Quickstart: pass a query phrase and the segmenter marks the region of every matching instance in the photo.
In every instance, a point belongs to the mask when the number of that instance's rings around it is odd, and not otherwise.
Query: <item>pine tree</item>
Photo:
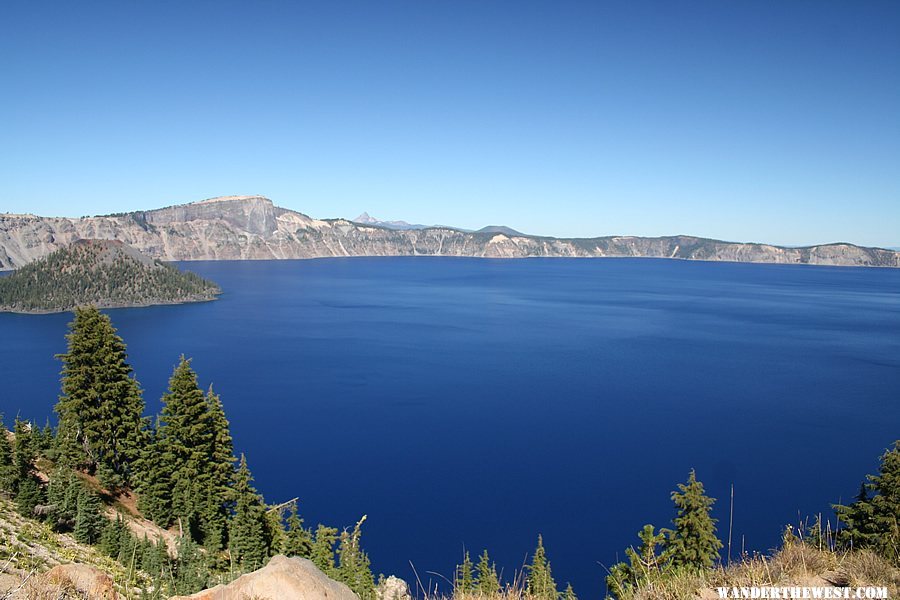
[[[839,533],[839,541],[846,547],[871,548],[895,564],[900,565],[900,439],[894,443],[893,448],[888,450],[881,456],[878,475],[867,475],[868,482],[861,485],[859,493],[851,505],[834,505],[839,519],[844,525]]]
[[[212,432],[212,444],[206,467],[208,474],[206,496],[207,501],[202,513],[204,541],[206,548],[215,551],[224,547],[227,535],[227,519],[232,501],[232,486],[234,482],[235,464],[234,450],[229,424],[225,416],[221,401],[210,386],[206,398]]]
[[[715,519],[711,517],[710,510],[716,499],[705,496],[703,484],[696,479],[695,471],[691,470],[686,484],[678,484],[679,491],[673,491],[671,497],[677,509],[677,515],[673,520],[674,530],[664,530],[667,539],[666,546],[667,557],[673,567],[694,570],[700,570],[711,567],[718,558],[718,550],[723,547],[716,535]]]
[[[310,554],[310,560],[324,573],[330,577],[334,577],[336,573],[334,558],[334,546],[337,540],[338,529],[319,524],[316,531]]]
[[[208,458],[212,455],[214,432],[207,400],[198,385],[196,374],[190,366],[190,361],[182,356],[169,381],[169,391],[163,398],[164,404],[161,417],[161,427],[158,433],[164,444],[164,454],[163,469],[167,466],[170,474],[171,508],[173,518],[182,520],[182,528],[190,532],[193,539],[198,540],[203,536],[200,531],[202,515],[209,503],[207,492],[210,487]]]
[[[527,595],[531,598],[546,600],[557,600],[559,596],[556,584],[552,576],[550,563],[547,559],[545,550],[543,545],[542,536],[538,535],[538,544],[533,556],[531,564],[525,567],[528,571],[526,590]]]
[[[570,583],[568,583],[566,588],[563,594],[563,600],[578,600],[576,595]]]
[[[474,590],[475,584],[473,573],[473,565],[468,551],[464,551],[463,564],[457,565],[454,584],[454,595],[462,595],[471,593]]]
[[[101,502],[98,496],[82,486],[78,499],[73,533],[76,540],[86,544],[96,544],[99,540],[106,521],[101,512]]]
[[[78,504],[79,495],[83,487],[82,483],[71,469],[59,465],[51,474],[47,492],[48,503],[55,508],[50,516],[51,526],[58,531],[68,531],[74,527]]]
[[[625,553],[629,562],[614,565],[606,579],[608,589],[611,595],[617,598],[627,597],[628,592],[638,587],[649,579],[660,576],[668,567],[664,557],[658,550],[665,545],[665,534],[661,532],[657,533],[653,525],[647,524],[638,534],[641,543],[636,551],[633,547],[626,548]]]
[[[266,534],[266,512],[261,498],[252,485],[252,478],[245,458],[242,453],[239,466],[235,479],[235,487],[236,505],[229,532],[229,545],[232,557],[247,572],[263,566],[269,555],[270,541]]]
[[[351,532],[345,531],[341,534],[339,546],[337,550],[339,562],[337,569],[338,580],[346,584],[362,600],[375,600],[375,586],[374,577],[371,571],[369,558],[361,547],[361,527],[367,516],[363,516]]]
[[[203,555],[200,551],[196,543],[191,540],[189,536],[184,536],[179,540],[174,582],[174,593],[182,595],[192,594],[201,590],[205,587],[208,580],[208,571],[205,564]]]
[[[284,537],[284,543],[282,547],[282,553],[288,556],[296,556],[304,558],[310,558],[312,547],[312,536],[310,531],[305,528],[302,517],[300,517],[296,500],[291,503],[290,511],[286,523],[287,526]]]
[[[15,492],[16,476],[16,471],[14,463],[14,458],[13,447],[10,438],[10,434],[0,416],[0,490],[12,494]]]
[[[491,562],[487,551],[485,548],[479,559],[476,570],[475,588],[480,595],[491,597],[499,594],[501,590],[495,564]]]
[[[125,344],[117,334],[108,317],[93,307],[77,308],[68,336],[68,352],[57,356],[63,361],[62,378],[62,394],[56,406],[59,422],[56,453],[59,459],[70,466],[85,468],[92,472],[101,464],[107,469],[103,473],[115,473],[117,478],[106,478],[116,484],[129,482],[132,476],[131,469],[143,445],[143,401],[138,383],[132,376],[132,369],[128,364]]]
[[[172,456],[167,450],[166,440],[160,434],[160,423],[157,417],[156,426],[148,432],[147,443],[141,454],[138,471],[140,475],[137,484],[140,492],[139,501],[139,509],[150,519],[165,528],[173,523],[173,516],[171,504],[171,470],[174,460]]]
[[[13,485],[17,508],[21,515],[31,516],[36,505],[40,504],[43,499],[43,490],[37,477],[34,463],[36,459],[36,452],[31,423],[17,419],[14,424],[15,440],[13,455]]]

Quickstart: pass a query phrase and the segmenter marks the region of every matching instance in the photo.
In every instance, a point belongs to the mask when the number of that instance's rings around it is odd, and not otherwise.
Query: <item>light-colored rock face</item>
[[[117,592],[110,576],[94,567],[83,564],[73,563],[69,564],[57,565],[44,574],[40,576],[31,590],[33,595],[27,597],[41,598],[72,597],[76,595],[94,600],[119,600],[121,597]],[[62,596],[63,591],[76,592],[70,596]]]
[[[330,579],[312,564],[309,560],[295,557],[289,558],[280,555],[272,558],[266,567],[242,576],[230,583],[199,592],[190,596],[173,598],[172,600],[240,600],[252,598],[258,600],[360,600],[345,584]]]
[[[411,596],[408,584],[404,580],[392,575],[386,578],[377,585],[376,592],[376,596],[378,600],[411,600]]]
[[[44,218],[31,215],[0,215],[0,269],[17,268],[80,238],[116,239],[157,259],[181,261],[196,260],[289,259],[343,256],[411,256],[420,255],[504,258],[543,257],[651,257],[770,263],[900,267],[900,252],[838,244],[801,248],[787,248],[758,244],[730,243],[686,236],[656,238],[614,237],[583,239],[558,239],[492,232],[472,233],[441,227],[412,230],[397,230],[344,220],[319,220],[275,206],[263,197],[225,197],[149,211],[110,216],[79,218]]]

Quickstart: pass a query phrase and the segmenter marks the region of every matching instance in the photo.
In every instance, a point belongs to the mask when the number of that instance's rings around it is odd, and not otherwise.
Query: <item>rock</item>
[[[178,597],[170,600],[242,600],[246,598],[261,600],[360,600],[345,584],[337,582],[329,578],[307,559],[279,555],[272,558],[265,568],[244,575],[230,583],[199,592],[190,596]]]
[[[380,582],[376,589],[376,596],[378,600],[411,600],[411,596],[408,584],[404,580],[392,575]]]
[[[539,257],[654,257],[717,261],[900,267],[900,252],[841,243],[798,248],[746,243],[733,243],[689,236],[672,236],[651,238],[623,236],[570,239],[524,235],[505,227],[489,227],[479,233],[439,226],[423,228],[399,222],[379,222],[373,226],[371,217],[362,214],[357,222],[340,219],[321,220],[274,205],[271,200],[259,196],[217,198],[154,210],[94,217],[68,218],[0,213],[0,269],[16,269],[78,239],[118,240],[153,258],[172,261],[209,260],[290,259],[341,256],[460,256],[506,258]]]
[[[36,580],[34,589],[55,590],[73,589],[91,600],[118,600],[122,597],[117,593],[112,578],[104,572],[89,565],[72,563],[55,566]]]

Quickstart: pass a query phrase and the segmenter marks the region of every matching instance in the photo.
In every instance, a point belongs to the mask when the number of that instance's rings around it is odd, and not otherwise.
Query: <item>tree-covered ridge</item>
[[[152,259],[118,241],[104,240],[80,240],[39,260],[26,265],[7,277],[0,278],[0,311],[27,312],[62,312],[78,306],[90,304],[101,307],[137,306],[211,300],[221,291],[217,285],[191,272],[183,272],[158,260]]]

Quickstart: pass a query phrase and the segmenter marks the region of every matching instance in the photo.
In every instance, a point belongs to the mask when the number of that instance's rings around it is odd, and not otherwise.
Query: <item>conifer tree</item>
[[[665,544],[665,534],[661,532],[657,533],[653,525],[647,524],[638,534],[641,543],[636,551],[633,547],[626,548],[625,553],[629,562],[614,565],[606,579],[608,589],[611,595],[617,598],[626,597],[628,592],[638,587],[652,577],[660,576],[668,567],[659,550]]]
[[[76,540],[82,543],[94,545],[98,542],[106,521],[101,512],[101,501],[97,495],[82,486],[78,498],[73,534]]]
[[[117,334],[108,317],[93,307],[77,308],[68,336],[68,351],[58,356],[63,362],[62,377],[62,394],[56,406],[59,422],[56,451],[59,459],[70,466],[89,469],[92,473],[101,464],[107,468],[103,472],[117,475],[111,482],[129,483],[132,475],[130,470],[143,444],[143,401],[138,384],[127,361],[125,344]]]
[[[138,471],[140,476],[137,482],[140,493],[139,500],[139,509],[151,520],[164,527],[169,526],[173,520],[171,501],[171,466],[175,460],[167,450],[166,440],[160,434],[161,426],[158,417],[156,426],[149,431],[147,437],[147,444],[141,454]]]
[[[563,600],[578,600],[576,595],[570,583],[568,583],[566,588],[563,594]]]
[[[556,584],[552,576],[550,563],[547,559],[545,550],[543,544],[542,538],[539,534],[537,547],[532,558],[531,564],[525,567],[528,572],[526,588],[526,592],[528,596],[535,599],[550,600],[557,600],[559,596]]]
[[[667,539],[666,544],[667,557],[673,567],[694,570],[700,570],[711,567],[718,558],[718,552],[722,545],[716,534],[715,519],[711,517],[710,512],[715,499],[705,495],[703,484],[696,479],[695,471],[691,470],[686,484],[678,484],[678,491],[673,491],[671,497],[678,511],[673,521],[675,528],[671,530],[664,530]]]
[[[14,454],[9,432],[0,417],[0,491],[4,491],[12,495],[15,491],[16,477],[16,471],[14,463]]]
[[[186,535],[179,539],[174,581],[174,593],[182,595],[192,594],[203,589],[208,581],[208,574],[203,555],[195,542]]]
[[[13,470],[13,486],[16,499],[17,510],[24,515],[31,516],[36,505],[41,503],[43,499],[43,491],[37,476],[34,464],[36,457],[36,451],[31,423],[17,419],[14,424],[15,436]]]
[[[468,551],[464,551],[463,563],[457,566],[454,584],[454,590],[455,594],[467,594],[472,593],[475,587],[475,581],[473,573],[473,565]]]
[[[900,439],[894,443],[893,448],[888,450],[881,456],[878,475],[867,475],[868,482],[861,485],[860,491],[853,503],[849,505],[834,505],[838,518],[843,522],[844,526],[839,533],[839,539],[847,548],[858,547],[871,548],[895,564],[900,565]]]
[[[338,579],[347,585],[362,600],[375,600],[375,584],[368,557],[361,547],[361,527],[366,518],[365,514],[351,531],[343,531],[340,538],[340,542],[337,552],[339,561],[337,569]]]
[[[83,484],[72,470],[63,466],[57,466],[50,476],[47,492],[47,499],[49,504],[55,508],[50,517],[50,524],[56,531],[68,531],[74,527],[78,504],[78,500]]]
[[[491,597],[499,594],[501,592],[499,578],[496,569],[496,565],[491,562],[487,551],[485,548],[479,559],[476,569],[475,589],[483,596]]]
[[[206,399],[212,430],[212,444],[206,466],[207,475],[206,482],[206,502],[202,514],[204,542],[207,548],[214,551],[224,547],[227,535],[227,520],[232,498],[232,486],[234,482],[235,464],[234,450],[229,424],[227,420],[219,397],[210,386]]]
[[[182,356],[169,381],[169,392],[163,396],[162,424],[158,434],[164,445],[163,469],[168,464],[171,494],[171,509],[173,518],[182,520],[182,529],[190,531],[194,540],[201,539],[201,525],[202,515],[209,504],[207,493],[211,487],[208,459],[212,454],[214,433],[209,405],[198,385],[196,374],[190,366],[190,361]]]
[[[282,553],[288,556],[296,556],[304,558],[310,558],[312,547],[312,537],[310,531],[305,528],[302,517],[300,517],[296,500],[291,503],[290,511],[286,523],[286,529],[282,549]]]
[[[311,550],[310,560],[324,573],[330,577],[335,577],[334,546],[337,540],[338,529],[319,524],[317,528]]]
[[[245,458],[242,453],[239,466],[235,479],[235,487],[236,505],[229,532],[229,545],[233,560],[246,570],[251,571],[264,565],[269,555],[270,543],[267,534],[267,523],[266,512],[262,499],[252,485],[252,478]]]

